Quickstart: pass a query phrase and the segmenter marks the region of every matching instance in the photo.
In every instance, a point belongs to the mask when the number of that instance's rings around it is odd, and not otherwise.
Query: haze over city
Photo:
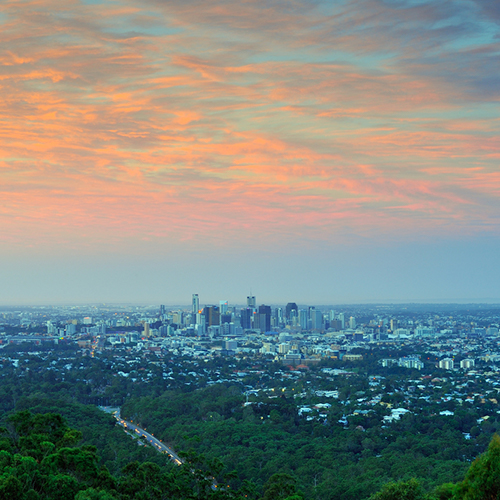
[[[500,302],[498,254],[500,239],[499,3],[486,0],[456,1],[374,0],[270,2],[116,0],[4,1],[0,5],[0,272],[2,304],[117,303],[188,304],[192,293],[198,293],[208,305],[223,299],[241,305],[250,293],[266,304],[295,302],[320,305],[368,302]]]

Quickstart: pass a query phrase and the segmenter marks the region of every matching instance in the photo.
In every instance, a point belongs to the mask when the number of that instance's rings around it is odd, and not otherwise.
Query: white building
[[[439,361],[439,368],[450,370],[454,369],[454,362],[452,358],[445,358]]]

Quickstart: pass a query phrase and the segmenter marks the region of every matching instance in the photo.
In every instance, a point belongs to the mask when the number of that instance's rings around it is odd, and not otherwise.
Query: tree
[[[500,438],[496,433],[492,439],[486,452],[476,459],[469,468],[463,481],[458,484],[456,496],[461,500],[487,500],[500,498]]]
[[[296,479],[290,475],[285,473],[277,473],[272,475],[264,486],[264,491],[263,500],[275,500],[286,499],[297,495],[296,486]]]
[[[370,497],[370,500],[424,500],[424,495],[419,482],[413,478],[407,481],[393,482],[388,483],[378,492]]]

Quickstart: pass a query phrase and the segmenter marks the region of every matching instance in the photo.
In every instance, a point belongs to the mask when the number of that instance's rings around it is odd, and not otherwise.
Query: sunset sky
[[[500,3],[496,0],[248,0],[1,0],[0,13],[0,304],[109,302],[188,304],[192,293],[199,293],[202,304],[225,299],[242,304],[251,290],[258,302],[322,304],[405,301],[500,301]]]

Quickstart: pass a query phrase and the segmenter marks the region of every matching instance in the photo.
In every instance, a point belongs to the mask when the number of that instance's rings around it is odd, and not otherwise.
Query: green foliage
[[[231,483],[236,477],[235,472],[225,472],[221,460],[207,460],[193,452],[186,455],[186,464],[179,468],[167,464],[163,466],[150,462],[140,463],[136,461],[127,464],[118,477],[112,476],[106,467],[99,467],[99,457],[94,446],[67,446],[81,436],[78,432],[68,427],[61,415],[49,414],[33,414],[27,411],[22,411],[8,417],[5,433],[9,450],[0,450],[0,498],[12,500],[197,500],[219,499],[238,500],[255,498],[253,485],[246,481],[241,488],[234,488]]]
[[[500,438],[496,433],[488,446],[488,450],[474,461],[470,467],[463,481],[457,486],[456,497],[461,500],[483,500],[496,499],[500,498]]]
[[[387,484],[377,493],[371,496],[369,500],[424,500],[424,495],[420,483],[415,479],[413,478],[407,481],[391,482]]]
[[[288,474],[281,473],[279,474],[275,474],[271,476],[264,486],[264,491],[263,500],[278,500],[285,499],[289,500],[295,498],[301,500],[303,497],[297,494],[296,489],[296,479]]]

